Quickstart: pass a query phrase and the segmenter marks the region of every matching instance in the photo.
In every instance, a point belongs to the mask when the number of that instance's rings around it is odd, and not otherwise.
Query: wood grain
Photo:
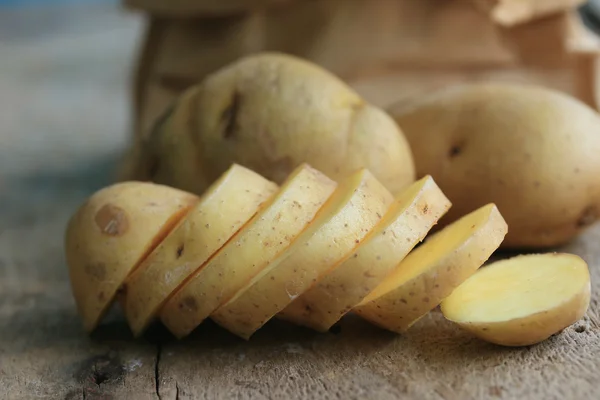
[[[40,35],[0,42],[0,223],[0,399],[399,399],[600,399],[598,377],[600,367],[600,225],[562,250],[578,253],[590,263],[594,288],[591,308],[585,319],[539,346],[508,350],[476,340],[433,312],[402,337],[381,330],[356,317],[347,317],[325,335],[277,321],[270,322],[248,343],[207,322],[186,339],[178,342],[160,326],[154,326],[142,339],[134,340],[119,310],[114,311],[91,337],[84,333],[72,299],[63,252],[62,237],[67,219],[79,203],[90,193],[112,181],[115,164],[128,136],[127,81],[139,27],[138,20],[114,14],[114,10],[94,10],[92,14],[63,13],[45,27],[30,16],[9,16],[14,26],[36,25]],[[9,17],[0,13],[0,25]]]

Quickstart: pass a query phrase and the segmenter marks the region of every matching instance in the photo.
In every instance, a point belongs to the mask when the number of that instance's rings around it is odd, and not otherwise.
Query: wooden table
[[[1,12],[0,22],[0,399],[212,399],[221,398],[244,399],[397,399],[600,399],[600,225],[564,249],[582,255],[590,263],[595,289],[589,313],[584,320],[538,346],[515,349],[498,348],[475,339],[444,320],[438,312],[431,313],[404,336],[387,333],[355,317],[347,317],[328,334],[320,334],[273,320],[247,343],[207,322],[188,338],[177,342],[161,326],[154,326],[143,339],[134,341],[119,310],[114,311],[91,337],[82,331],[70,291],[61,242],[66,220],[87,195],[112,181],[114,166],[126,144],[129,125],[128,76],[141,22],[134,17],[118,14],[115,10],[99,7],[92,10],[78,8],[53,12]]]

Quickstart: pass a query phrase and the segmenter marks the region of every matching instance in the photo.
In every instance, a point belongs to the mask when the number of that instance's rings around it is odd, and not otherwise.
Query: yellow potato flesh
[[[333,267],[351,252],[379,221],[393,202],[393,197],[385,187],[370,173],[363,169],[350,177],[340,185],[309,227],[285,252],[253,279],[228,302],[214,312],[211,318],[225,328],[243,338],[247,339],[268,320],[316,282],[320,276]]]
[[[186,278],[200,267],[242,227],[277,190],[277,185],[257,174],[243,167],[234,164],[220,179],[213,184],[196,205],[180,223],[145,260],[136,271],[127,280],[125,284],[126,290],[121,303],[130,326],[135,336],[139,336],[155,316],[159,309]]]
[[[136,182],[127,182],[110,186],[97,192],[87,200],[70,220],[66,231],[65,244],[66,256],[72,289],[86,331],[92,331],[112,303],[118,290],[127,277],[140,263],[164,238],[198,200],[197,196],[165,186]]]
[[[495,205],[488,204],[453,223],[434,235],[421,246],[409,254],[386,279],[354,309],[357,313],[374,324],[395,332],[404,332],[419,319],[436,306],[458,286],[478,269],[500,245],[507,231],[507,225]]]
[[[485,340],[498,344],[511,346],[528,345],[537,343],[560,331],[578,320],[584,315],[588,307],[590,298],[590,278],[587,264],[580,257],[569,254],[552,254],[523,255],[494,263],[476,273],[462,284],[447,298],[442,302],[441,307],[445,317]]]
[[[345,314],[358,304],[388,276],[399,263],[427,233],[438,220],[450,207],[450,203],[431,177],[427,176],[412,185],[396,198],[395,203],[377,226],[359,247],[355,250],[354,254],[326,275],[313,287],[297,299],[280,314],[282,318],[321,331],[326,331]]]
[[[292,243],[309,224],[334,191],[337,184],[318,171],[306,165],[302,165],[296,169],[284,183],[278,193],[223,247],[177,291],[160,312],[162,322],[178,337],[182,337],[189,333],[223,303],[229,299]]]

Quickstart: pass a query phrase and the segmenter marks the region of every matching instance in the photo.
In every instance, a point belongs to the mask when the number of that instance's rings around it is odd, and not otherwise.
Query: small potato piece
[[[186,278],[199,268],[241,228],[277,190],[277,185],[250,170],[235,164],[216,181],[200,199],[198,203],[181,222],[145,260],[136,271],[127,280],[125,285],[127,289],[121,303],[130,326],[135,336],[139,336],[155,316],[160,308],[167,300],[171,293],[179,287]]]
[[[319,280],[317,284],[299,297],[280,314],[280,318],[321,331],[326,331],[345,314],[358,304],[385,279],[413,248],[416,244],[422,240],[431,228],[452,205],[429,175],[411,185],[411,186],[398,196],[394,204],[384,216],[382,220],[350,257]]]
[[[301,163],[307,163],[335,180],[341,180],[360,168],[366,168],[394,194],[405,188],[415,180],[415,171],[411,151],[403,134],[392,118],[382,110],[366,102],[342,80],[315,64],[293,56],[275,53],[258,53],[241,58],[206,77],[203,82],[186,90],[168,112],[158,121],[151,134],[141,145],[139,160],[133,161],[139,174],[151,180],[197,193],[203,190],[234,162],[247,167],[279,184]]]
[[[310,223],[334,191],[337,184],[317,170],[303,164],[294,171],[282,186],[279,192],[266,203],[259,213],[254,216],[244,227],[180,288],[165,305],[160,314],[162,321],[178,339],[188,334],[217,308],[232,297],[246,284],[292,243]]]
[[[536,344],[574,323],[583,317],[589,307],[591,288],[589,271],[586,262],[576,255],[561,253],[550,253],[518,256],[513,258],[496,262],[482,269],[469,278],[441,303],[441,308],[444,316],[478,337],[489,342],[506,346],[524,346]]]
[[[488,203],[496,203],[511,229],[502,244],[503,248],[538,248],[551,247],[566,243],[600,218],[600,123],[600,114],[581,102],[560,92],[536,86],[486,83],[460,86],[439,92],[407,107],[401,106],[390,111],[406,135],[416,160],[417,175],[431,174],[454,206],[441,221],[442,225]]]
[[[393,197],[385,187],[367,170],[363,169],[350,176],[340,185],[312,223],[292,245],[232,298],[212,314],[212,319],[225,328],[246,340],[268,320],[316,282],[324,274],[352,252],[373,227],[379,222],[393,201]]]
[[[165,186],[138,182],[126,182],[113,185],[94,193],[78,210],[69,221],[65,237],[66,260],[68,265],[71,285],[79,313],[82,317],[84,326],[88,332],[92,331],[112,303],[117,291],[127,277],[163,239],[197,202],[198,198],[191,194]]]
[[[384,281],[359,304],[355,310],[360,316],[381,327],[401,334],[437,305],[481,266],[500,245],[507,232],[507,226],[502,216],[494,204],[489,204],[467,215],[435,234],[422,245],[410,253]]]

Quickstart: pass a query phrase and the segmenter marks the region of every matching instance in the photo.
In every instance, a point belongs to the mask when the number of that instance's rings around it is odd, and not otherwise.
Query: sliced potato
[[[495,204],[489,204],[463,217],[435,234],[422,245],[409,254],[386,279],[354,309],[358,314],[373,323],[388,330],[400,333],[405,331],[428,312],[434,308],[458,286],[478,269],[500,245],[507,232],[507,225]]]
[[[356,250],[354,254],[326,275],[313,287],[299,297],[280,314],[283,319],[321,331],[326,331],[345,314],[358,304],[387,277],[398,264],[428,232],[449,208],[451,204],[430,176],[426,176],[413,184],[401,194],[379,224]]]
[[[223,247],[201,268],[193,274],[185,284],[168,300],[160,314],[163,323],[178,337],[182,337],[189,333],[218,307],[230,298],[292,243],[310,223],[338,185],[323,174],[304,163],[294,171],[284,183],[278,193]]]
[[[283,253],[259,274],[255,277],[229,301],[213,313],[211,317],[219,324],[240,337],[247,339],[268,320],[316,282],[317,279],[351,253],[368,233],[381,219],[393,201],[393,196],[371,173],[364,169],[353,174],[340,185],[307,230]]]
[[[484,340],[506,346],[524,346],[539,343],[582,318],[589,306],[591,288],[589,271],[586,262],[576,255],[552,253],[520,256],[496,262],[482,269],[468,279],[441,303],[441,308],[444,316]]]
[[[278,186],[250,170],[235,164],[215,182],[201,198],[199,202],[179,224],[147,258],[125,283],[126,290],[121,302],[129,324],[135,336],[139,336],[156,315],[159,309],[167,300],[170,294],[191,274],[199,268],[241,228],[277,190]]]
[[[140,263],[164,238],[198,200],[194,195],[165,186],[138,182],[126,182],[113,185],[94,193],[78,210],[69,221],[65,238],[65,249],[72,291],[86,331],[92,331],[112,303],[117,291],[127,277]]]

